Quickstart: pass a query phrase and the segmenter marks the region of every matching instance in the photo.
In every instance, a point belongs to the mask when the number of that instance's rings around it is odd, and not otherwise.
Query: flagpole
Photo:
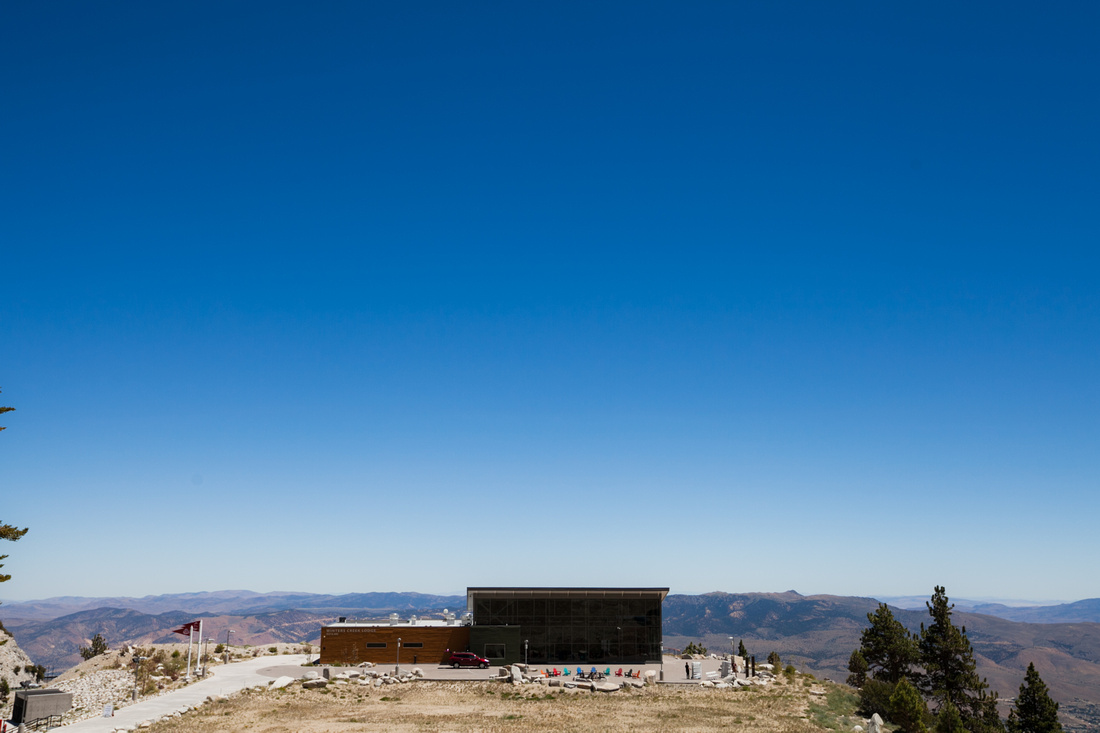
[[[192,648],[193,633],[194,631],[193,627],[189,627],[189,641],[188,646],[187,669],[186,679],[189,681],[191,678],[191,670]]]
[[[201,655],[202,633],[202,620],[200,619],[198,627],[198,643],[197,647],[199,651],[197,655],[198,659],[196,665],[196,672],[198,672],[199,662],[201,662]],[[203,672],[205,676],[205,666],[203,666]]]

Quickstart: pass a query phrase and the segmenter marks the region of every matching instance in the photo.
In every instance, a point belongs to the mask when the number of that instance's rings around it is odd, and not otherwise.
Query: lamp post
[[[228,628],[226,633],[225,654],[225,664],[229,664],[229,654],[230,634],[236,631]]]
[[[737,672],[737,667],[735,659],[735,655],[734,638],[731,636],[728,637],[731,645],[731,649],[730,660],[733,673],[735,677]]]
[[[137,701],[139,693],[139,680],[141,667],[141,663],[147,658],[141,657],[135,654],[133,657],[133,662],[135,666],[135,670],[134,689],[132,695],[132,700]]]
[[[400,636],[397,639],[396,665],[395,669],[395,673],[399,675],[400,673],[400,652],[402,640]]]
[[[620,665],[622,664],[624,659],[624,655],[622,645],[622,631],[621,627],[616,627],[618,635],[618,642],[620,661]]]
[[[208,649],[209,650],[210,637],[207,637],[204,641],[204,649],[200,659],[202,672],[201,676],[205,677],[206,669],[206,665],[209,659]]]
[[[525,659],[525,666],[529,666],[528,660],[528,656],[529,640],[525,639],[524,641]]]

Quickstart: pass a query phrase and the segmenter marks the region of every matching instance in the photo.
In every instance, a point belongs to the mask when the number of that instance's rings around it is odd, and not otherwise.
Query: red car
[[[488,659],[481,657],[471,652],[452,652],[443,662],[444,666],[448,664],[453,668],[466,667],[476,667],[484,669],[488,668],[490,664]]]

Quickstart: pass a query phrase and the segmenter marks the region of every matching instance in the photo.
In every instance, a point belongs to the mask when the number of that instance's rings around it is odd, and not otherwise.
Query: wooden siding
[[[372,662],[378,664],[395,664],[397,660],[397,639],[402,638],[400,661],[402,665],[424,664],[438,665],[449,651],[467,651],[469,646],[470,626],[327,626],[322,628],[320,660],[321,664],[357,664],[363,662]],[[408,647],[409,643],[420,643],[423,647]],[[386,644],[382,649],[367,645]]]

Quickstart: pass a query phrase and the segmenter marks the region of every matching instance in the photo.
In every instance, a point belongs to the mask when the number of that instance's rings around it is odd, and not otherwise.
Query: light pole
[[[230,651],[229,653],[230,635],[231,633],[235,633],[235,630],[227,629],[226,633],[225,654],[225,664],[229,664],[229,659]]]
[[[137,701],[139,693],[139,680],[141,667],[141,663],[147,658],[141,657],[135,654],[133,657],[133,662],[135,665],[135,672],[134,689],[132,695],[133,701]]]
[[[398,636],[397,643],[396,662],[395,673],[399,675],[400,673],[400,652],[402,639]]]
[[[618,644],[620,655],[620,665],[622,665],[624,659],[624,655],[622,645],[622,631],[621,627],[616,627],[618,634]]]
[[[737,667],[735,659],[735,655],[734,638],[731,636],[728,637],[731,645],[731,650],[730,659],[732,671],[735,677],[737,673]]]
[[[206,665],[209,660],[209,656],[208,651],[209,649],[210,637],[207,637],[204,642],[204,650],[202,656],[200,660],[202,664],[201,663],[202,672],[201,676],[205,677],[206,669]]]
[[[525,639],[524,641],[525,657],[525,667],[529,665],[528,654],[529,640]]]

